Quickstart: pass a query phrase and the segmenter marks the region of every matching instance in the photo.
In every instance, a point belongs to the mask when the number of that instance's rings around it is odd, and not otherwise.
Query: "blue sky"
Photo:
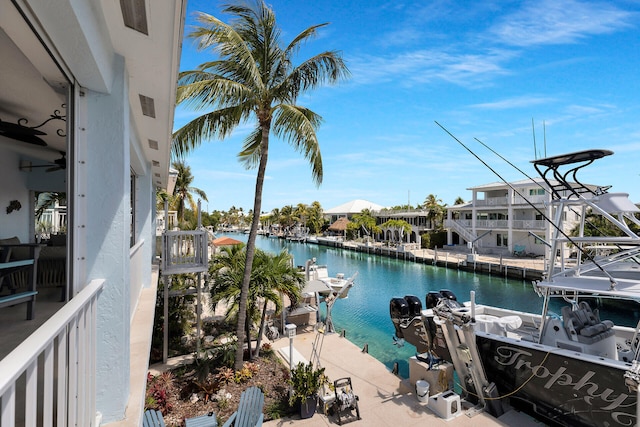
[[[320,114],[325,120],[318,133],[325,174],[321,187],[314,186],[308,162],[284,142],[272,138],[263,195],[262,212],[291,204],[320,202],[325,210],[354,199],[365,199],[384,206],[421,203],[431,193],[450,206],[458,196],[470,199],[469,187],[501,180],[435,124],[437,120],[506,179],[512,181],[526,178],[473,139],[477,138],[532,176],[536,176],[531,159],[592,148],[608,148],[616,153],[593,164],[582,177],[583,182],[613,186],[611,191],[628,192],[635,203],[640,201],[640,1],[605,2],[564,0],[496,1],[314,0],[310,1],[269,0],[287,42],[310,25],[330,22],[300,54],[301,59],[326,50],[340,50],[351,72],[350,80],[304,94],[298,102]],[[193,185],[207,192],[209,202],[202,205],[206,210],[227,210],[232,206],[252,209],[256,170],[245,170],[235,157],[253,123],[239,127],[227,141],[208,141],[186,158],[195,178]],[[212,58],[211,53],[195,51],[193,39],[184,38],[181,70],[193,69]],[[205,12],[227,21],[218,1],[189,0],[186,33],[190,32],[195,10]],[[201,113],[178,107],[175,116],[176,129]]]

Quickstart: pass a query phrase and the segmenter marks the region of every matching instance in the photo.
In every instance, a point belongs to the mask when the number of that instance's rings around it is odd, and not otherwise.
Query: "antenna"
[[[534,157],[537,161],[537,154],[536,139],[534,121],[533,117],[531,120],[532,124],[533,141],[534,147]]]

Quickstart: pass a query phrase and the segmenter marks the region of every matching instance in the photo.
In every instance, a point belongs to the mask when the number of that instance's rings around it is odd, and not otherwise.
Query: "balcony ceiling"
[[[29,13],[39,16],[39,20],[67,63],[61,66],[73,70],[73,76],[83,87],[100,92],[108,92],[111,81],[110,68],[100,67],[101,63],[110,63],[117,54],[124,57],[129,76],[129,99],[134,133],[140,143],[143,159],[150,166],[155,186],[166,187],[169,178],[170,147],[175,101],[175,93],[186,4],[186,0],[164,0],[159,2],[133,1],[137,7],[125,11],[120,6],[132,3],[112,0],[88,0],[92,7],[84,9],[76,3],[67,1],[53,2],[46,0],[22,0],[28,4]],[[57,110],[62,116],[66,115],[64,105],[69,82],[11,2],[0,2],[0,11],[0,120],[29,127],[37,126],[49,118]],[[38,129],[44,134],[36,135],[48,145],[40,146],[0,135],[0,148],[14,150],[24,155],[48,161],[61,157],[59,151],[66,151],[65,131],[65,121],[53,120]],[[85,34],[83,28],[90,28],[94,32],[102,34],[102,40],[93,34]],[[134,28],[125,26],[125,15],[129,23],[135,22]],[[52,15],[60,13],[66,22]]]

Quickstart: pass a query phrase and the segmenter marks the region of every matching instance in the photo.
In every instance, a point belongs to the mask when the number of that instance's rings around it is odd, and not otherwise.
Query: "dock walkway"
[[[354,392],[359,398],[359,408],[362,419],[348,424],[372,427],[389,427],[447,426],[451,427],[464,426],[482,427],[487,426],[497,426],[540,427],[544,425],[519,412],[511,411],[497,419],[483,412],[470,417],[464,413],[448,421],[437,416],[428,407],[426,403],[419,402],[408,381],[401,379],[389,371],[386,366],[338,334],[326,334],[319,359],[331,381],[345,377],[351,377]],[[276,427],[295,425],[296,427],[337,425],[337,417],[324,415],[319,408],[317,413],[311,418],[301,420],[298,416],[270,421],[262,424],[267,427]],[[310,328],[305,329],[301,327],[294,339],[294,348],[307,359],[311,359],[312,348],[316,333]],[[273,348],[281,348],[289,345],[289,338],[281,338],[272,343]]]

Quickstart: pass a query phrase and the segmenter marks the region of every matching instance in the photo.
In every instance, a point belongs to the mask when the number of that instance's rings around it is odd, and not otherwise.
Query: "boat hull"
[[[483,366],[489,381],[494,382],[501,397],[509,397],[513,406],[520,406],[537,417],[542,417],[557,425],[570,426],[636,426],[636,393],[629,391],[625,384],[624,375],[630,365],[622,362],[607,360],[593,356],[586,356],[573,352],[517,340],[507,339],[489,333],[476,333],[476,340]]]

